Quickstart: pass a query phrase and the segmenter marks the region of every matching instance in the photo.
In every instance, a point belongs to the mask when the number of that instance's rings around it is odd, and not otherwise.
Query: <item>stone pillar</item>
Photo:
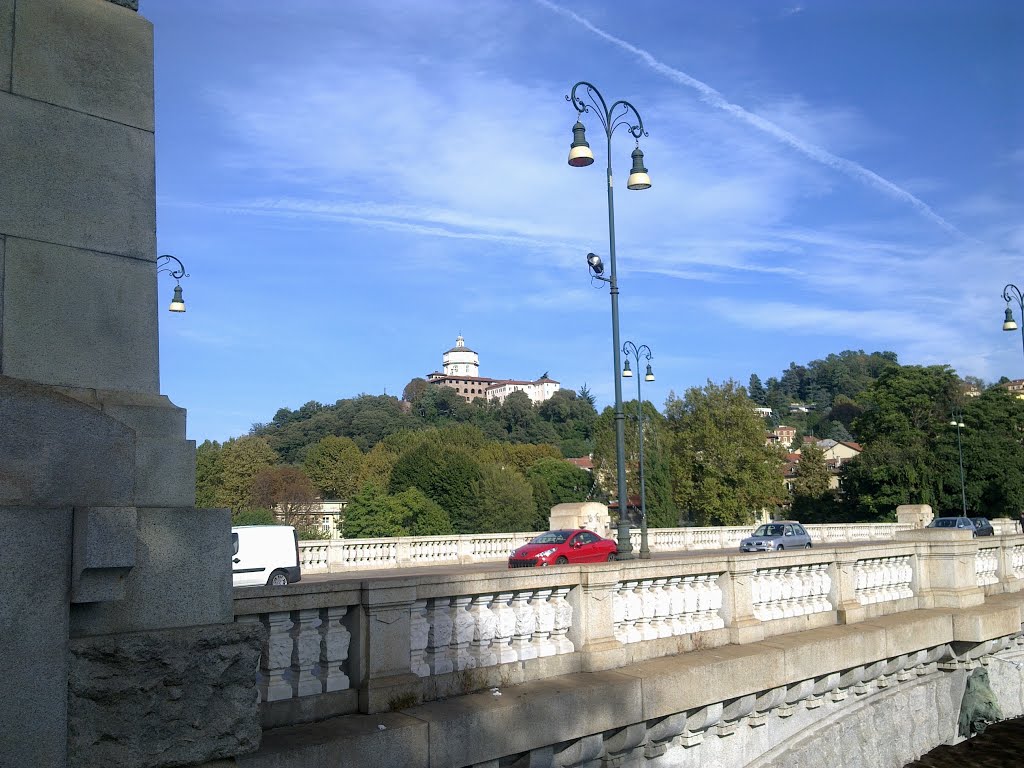
[[[976,560],[979,539],[973,539],[969,531],[953,529],[925,528],[918,530],[896,532],[896,541],[918,541],[917,594],[920,608],[966,608],[982,604],[985,598],[983,589],[977,585]]]
[[[573,604],[573,625],[569,636],[577,651],[581,653],[581,667],[583,671],[596,671],[620,668],[625,662],[626,656],[624,646],[614,635],[613,595],[622,575],[621,568],[582,569],[580,587],[572,591],[570,599]]]
[[[417,600],[413,579],[364,584],[362,601],[366,627],[355,632],[353,636],[366,638],[352,651],[352,666],[359,681],[360,712],[370,713],[388,711],[395,699],[411,693],[421,699],[421,674],[437,674],[434,665],[438,641],[446,650],[451,640],[451,620],[447,610],[427,609],[425,603]],[[433,637],[438,620],[446,621],[443,641]],[[414,610],[419,639],[414,660],[413,647]],[[428,622],[426,644],[422,643],[423,621]]]
[[[117,698],[111,687],[153,683],[151,660],[163,652],[177,664],[182,646],[196,649],[195,660],[214,647],[255,667],[261,628],[251,623],[233,631],[228,511],[194,509],[195,444],[185,439],[185,413],[159,392],[152,27],[136,13],[138,0],[0,0],[0,470],[0,560],[12,572],[0,592],[0,644],[9,660],[6,679],[20,695],[0,697],[0,720],[20,724],[0,739],[0,765],[71,765],[181,763],[232,754],[231,733],[250,733],[256,718],[254,684],[242,691],[213,663],[181,672],[185,685],[160,688],[204,726],[151,755],[142,724],[146,718],[167,723],[165,701],[155,696],[144,709],[127,707],[127,721],[119,722],[103,706]],[[138,746],[125,758],[100,753],[113,742]],[[199,700],[204,692],[219,688],[227,704]],[[105,676],[88,685],[88,672],[102,661]],[[235,741],[235,753],[255,747],[248,735]]]

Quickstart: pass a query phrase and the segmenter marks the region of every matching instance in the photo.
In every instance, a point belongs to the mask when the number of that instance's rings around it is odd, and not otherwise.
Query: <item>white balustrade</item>
[[[911,598],[914,594],[911,586],[913,578],[913,570],[910,556],[865,559],[856,561],[853,569],[854,575],[855,597],[861,605]]]
[[[822,563],[781,568],[756,570],[753,575],[751,590],[754,616],[763,621],[824,612],[833,610],[829,597],[831,582],[827,564]]]
[[[305,573],[321,573],[360,569],[381,569],[423,565],[477,562],[499,562],[506,559],[510,551],[539,534],[530,532],[516,533],[484,534],[438,537],[401,537],[374,539],[337,539],[329,541],[300,541],[300,563]],[[650,529],[648,533],[649,544],[652,549],[663,552],[733,548],[753,530],[748,526]],[[864,540],[894,540],[896,531],[913,528],[908,524],[828,524],[805,526],[815,543]],[[635,549],[640,547],[640,531],[635,529],[630,531],[630,539]]]
[[[566,598],[571,588],[560,587],[491,594],[435,598],[417,601],[411,606],[410,670],[420,677],[574,652],[575,648],[567,636],[572,626],[573,608]]]
[[[1019,579],[1024,578],[1024,546],[1020,545],[1015,545],[1010,548],[1009,555],[1009,567],[1014,577]]]
[[[984,548],[977,551],[975,562],[975,568],[978,586],[984,586],[998,583],[998,548]]]
[[[237,622],[261,622],[268,632],[262,646],[257,685],[261,702],[271,702],[349,689],[350,683],[347,666],[351,636],[343,622],[349,609],[344,606],[333,607],[272,612],[255,615],[237,616]]]
[[[666,637],[677,636],[725,627],[720,612],[723,598],[717,573],[619,582],[611,589],[614,637],[625,644]]]

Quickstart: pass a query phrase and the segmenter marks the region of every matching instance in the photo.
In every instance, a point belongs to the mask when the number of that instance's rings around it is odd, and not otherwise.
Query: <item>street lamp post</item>
[[[641,117],[633,105],[623,100],[616,101],[609,107],[596,87],[584,80],[575,84],[566,98],[578,112],[577,120],[573,127],[573,140],[567,162],[574,167],[585,167],[594,163],[594,157],[585,137],[585,127],[579,118],[593,110],[605,131],[607,142],[607,187],[610,273],[608,278],[602,277],[603,267],[600,257],[592,253],[586,257],[592,275],[608,283],[611,297],[615,405],[614,410],[619,517],[617,531],[618,558],[624,560],[633,559],[628,521],[626,517],[627,501],[624,448],[624,418],[620,375],[620,360],[617,277],[615,243],[613,193],[613,179],[611,159],[611,138],[617,127],[624,126],[636,141],[636,147],[631,154],[633,164],[627,183],[627,189],[640,190],[651,187],[649,175],[643,163],[643,154],[639,147],[639,137],[647,135]],[[635,125],[630,116],[635,117]]]
[[[641,509],[641,542],[639,555],[640,559],[650,559],[650,553],[648,542],[648,529],[646,511],[645,488],[645,472],[643,446],[644,441],[643,428],[644,420],[641,393],[640,358],[644,357],[648,362],[643,380],[649,382],[655,380],[650,362],[652,355],[650,348],[646,345],[637,346],[630,341],[626,341],[622,349],[627,358],[622,373],[623,378],[633,377],[629,364],[628,356],[632,356],[636,362],[638,442],[639,474]]]
[[[168,272],[176,281],[172,299],[168,309],[172,312],[182,313],[186,311],[179,279],[189,277],[181,261],[177,257],[168,254],[159,256],[157,260],[157,274]],[[178,266],[176,268],[169,262],[174,261]]]
[[[962,418],[962,413],[955,408],[951,413],[951,417],[950,426],[956,427],[957,431],[958,448],[962,498],[962,516],[967,517],[967,511],[963,462],[961,436],[961,429],[965,427]]]
[[[1022,320],[1021,326],[1022,344],[1022,348],[1024,348],[1024,296],[1019,288],[1013,284],[1007,284],[1004,288],[1002,298],[1007,302],[1003,326],[1003,331],[1010,331],[1017,330],[1018,324],[1014,319],[1012,311],[1010,306],[1011,300],[1015,300],[1021,312]]]

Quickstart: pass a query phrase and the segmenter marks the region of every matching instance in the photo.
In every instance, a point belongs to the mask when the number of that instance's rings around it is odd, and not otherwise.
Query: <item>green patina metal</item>
[[[968,678],[961,706],[959,718],[959,735],[966,738],[983,732],[988,725],[1003,719],[1003,714],[990,684],[987,669],[980,667],[972,672]]]

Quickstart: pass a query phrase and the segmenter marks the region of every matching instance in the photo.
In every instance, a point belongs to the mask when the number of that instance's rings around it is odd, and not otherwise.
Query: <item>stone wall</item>
[[[194,443],[185,438],[185,413],[159,392],[152,29],[132,0],[0,0],[0,560],[9,576],[0,587],[0,646],[5,652],[5,694],[0,699],[0,766],[129,764],[103,757],[118,743],[141,755],[165,754],[176,765],[255,747],[257,714],[251,699],[256,653],[239,651],[240,638],[254,629],[231,629],[230,524],[227,510],[194,510]],[[165,716],[183,701],[194,705],[217,687],[217,715],[191,722]],[[146,707],[129,697],[113,711],[121,680],[147,691]],[[174,661],[181,648],[204,648],[203,664],[186,670]],[[231,659],[231,676],[217,667],[218,647]],[[103,674],[89,678],[96,670],[101,647]],[[142,647],[153,653],[143,664]]]

